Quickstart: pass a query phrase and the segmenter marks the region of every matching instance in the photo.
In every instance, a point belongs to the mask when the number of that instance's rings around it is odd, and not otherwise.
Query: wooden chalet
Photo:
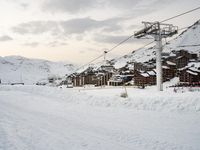
[[[166,66],[167,66],[171,69],[177,70],[176,69],[176,63],[172,62],[167,60],[168,61],[163,62],[163,65]]]
[[[175,69],[168,67],[170,66],[164,66],[163,64],[162,68],[163,74],[163,82],[168,81],[173,78],[175,77]]]
[[[104,66],[100,66],[98,69],[91,67],[89,67],[85,70],[79,73],[73,74],[74,75],[70,76],[74,87],[79,86],[89,85],[100,86],[107,85],[107,82],[111,77],[112,76],[115,69],[113,66],[109,65],[102,65]]]
[[[185,56],[189,58],[190,59],[197,59],[198,58],[197,54],[192,52],[187,52],[189,51],[183,49],[178,51],[177,50],[176,55],[177,57],[181,56]]]
[[[77,74],[73,76],[72,79],[73,86],[77,86],[75,87],[79,86],[83,86],[84,79],[82,75],[83,74]]]
[[[100,73],[99,71],[98,75],[97,73],[95,78],[96,84],[94,85],[99,86],[103,86],[108,85],[108,82],[111,77],[112,77],[113,73],[109,72],[107,72],[101,73],[103,72]]]
[[[181,68],[185,67],[188,63],[189,62],[189,58],[188,57],[184,55],[185,56],[178,56],[176,59],[176,66],[177,68]]]
[[[134,73],[134,65],[132,64],[127,64],[127,65],[119,69],[118,68],[118,73],[121,75],[133,75]]]
[[[108,82],[108,85],[111,86],[121,86],[128,82],[132,80],[134,75],[132,74],[123,75],[117,74],[118,75],[113,75]]]
[[[179,78],[181,83],[187,83],[191,84],[196,83],[200,84],[200,62],[196,62],[198,63],[191,63],[187,66],[181,69],[180,70],[181,74],[180,72]]]
[[[155,85],[156,83],[156,71],[152,70],[153,71],[147,71],[147,73],[149,76],[147,82],[148,80],[148,85]]]
[[[172,51],[169,55],[169,57],[165,58],[166,59],[162,62],[170,61],[168,62],[176,63],[176,57],[177,59],[176,52],[177,51]]]
[[[151,85],[155,85],[156,83],[156,69],[153,69],[149,71],[139,71],[135,70],[134,77],[134,79],[135,85],[140,86]],[[162,66],[163,76],[163,80],[164,82],[169,80],[173,78],[174,76],[175,78],[175,70],[167,66]]]
[[[134,84],[138,86],[154,85],[156,84],[156,72],[153,70],[145,72],[136,71],[135,69],[134,80]]]
[[[177,68],[182,68],[186,66],[190,60],[193,60],[194,61],[198,59],[198,55],[195,53],[191,53],[186,50],[180,50],[176,52],[176,56],[177,56],[176,60],[176,64]]]
[[[97,81],[97,86],[103,86],[108,85],[108,82],[109,80],[117,70],[115,69],[113,65],[111,65],[105,64],[107,65],[102,65],[99,69],[98,67],[98,71],[96,75]]]
[[[134,65],[134,70],[139,71],[147,71],[151,70],[155,67],[155,63],[149,62],[139,63],[141,62],[137,63],[139,62],[135,62]]]

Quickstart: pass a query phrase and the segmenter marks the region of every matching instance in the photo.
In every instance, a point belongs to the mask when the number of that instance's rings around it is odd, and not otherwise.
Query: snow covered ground
[[[0,86],[0,150],[56,150],[200,150],[200,95],[197,88],[195,92],[191,92],[186,89],[181,89],[175,94],[171,88],[164,89],[166,91],[159,93],[155,88],[139,89],[131,87],[127,89],[129,97],[124,99],[119,95],[124,92],[124,87],[102,88],[97,89],[93,88],[72,88],[70,89],[64,88],[29,86]]]

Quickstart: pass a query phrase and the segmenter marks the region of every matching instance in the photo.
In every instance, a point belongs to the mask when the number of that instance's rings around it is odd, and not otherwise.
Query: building
[[[102,86],[107,85],[108,80],[110,79],[113,74],[113,73],[115,70],[115,68],[113,66],[109,65],[103,65],[98,68],[90,67],[78,73],[72,74],[74,75],[69,76],[71,79],[74,87],[75,86],[83,86],[87,85]]]
[[[198,83],[199,85],[200,81],[200,62],[196,62],[194,63],[189,63],[186,67],[179,69],[180,71],[179,78],[181,83],[190,83],[188,84]]]
[[[163,64],[162,68],[163,76],[163,82],[168,81],[173,78],[175,77],[175,69],[168,67],[170,66],[164,66]]]
[[[155,69],[155,63],[149,62],[139,63],[141,62],[135,62],[134,65],[134,70],[141,71],[148,71],[153,69],[154,67]]]
[[[137,71],[135,69],[134,80],[134,84],[138,86],[154,85],[156,84],[156,72],[153,70],[145,72]]]
[[[132,74],[123,75],[117,74],[118,75],[113,75],[108,82],[108,85],[111,86],[121,86],[132,80],[134,75]]]
[[[188,63],[189,61],[189,57],[185,55],[181,56],[178,56],[176,59],[176,66],[177,68],[181,68],[185,67]]]

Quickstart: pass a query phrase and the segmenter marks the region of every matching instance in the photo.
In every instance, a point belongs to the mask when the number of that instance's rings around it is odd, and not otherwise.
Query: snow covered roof
[[[185,66],[190,69],[192,71],[196,72],[200,72],[200,62],[191,62],[187,64],[189,65]]]
[[[142,73],[140,74],[144,77],[149,77],[149,74],[147,73]]]
[[[187,70],[186,72],[193,75],[198,75],[198,73],[190,71],[191,70]]]
[[[98,72],[96,75],[105,75],[105,73]]]
[[[170,65],[174,65],[172,66],[176,65],[176,64],[170,61],[166,61],[167,64]]]
[[[185,56],[180,56],[175,59],[180,59],[184,57]]]
[[[156,72],[154,71],[148,71],[147,73],[152,76],[155,76],[156,74]]]
[[[195,62],[197,60],[193,59],[188,60],[191,62]]]
[[[182,71],[190,67],[186,66],[177,70]]]
[[[194,67],[199,68],[200,66],[200,62],[192,62],[188,63],[189,68],[190,67]]]
[[[167,66],[162,66],[163,69],[171,69]]]
[[[200,72],[200,70],[198,68],[192,67],[188,69],[195,72]]]
[[[176,54],[172,52],[171,52],[169,56],[174,57],[176,56]]]

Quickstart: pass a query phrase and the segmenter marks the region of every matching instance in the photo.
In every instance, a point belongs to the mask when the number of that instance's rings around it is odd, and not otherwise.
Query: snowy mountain
[[[30,59],[19,56],[9,56],[5,57],[0,57],[0,78],[2,82],[3,83],[22,82],[26,84],[32,84],[42,80],[46,80],[48,77],[53,75],[60,76],[65,76],[63,75],[73,72],[74,68],[76,67],[71,64],[67,64],[62,62],[53,62],[45,60],[37,59]]]
[[[173,50],[177,51],[178,50],[183,49],[187,50],[192,53],[196,53],[199,54],[200,52],[200,20],[196,22],[191,26],[189,27],[184,31],[177,37],[166,44],[164,45],[163,50],[164,53],[169,53],[173,51]],[[155,58],[156,53],[155,46],[148,48],[137,49],[139,50],[134,51],[130,54],[124,56],[117,59],[112,60],[112,61],[115,65],[117,69],[118,68],[125,66],[128,61],[143,62],[145,62],[152,59],[153,58]]]

